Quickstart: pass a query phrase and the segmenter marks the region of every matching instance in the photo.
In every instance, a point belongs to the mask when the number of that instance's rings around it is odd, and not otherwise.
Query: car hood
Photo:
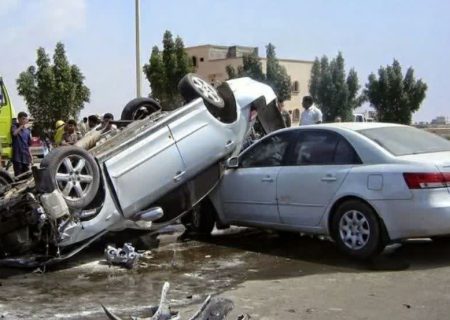
[[[272,88],[268,85],[254,80],[248,77],[229,80],[226,82],[230,87],[238,104],[243,107],[253,103],[256,108],[258,119],[266,134],[279,129],[285,128],[285,124],[277,105],[277,98]]]

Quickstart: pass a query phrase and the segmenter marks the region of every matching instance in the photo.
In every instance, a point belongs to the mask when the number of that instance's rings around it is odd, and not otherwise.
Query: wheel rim
[[[146,106],[142,106],[132,113],[132,119],[135,120],[140,120],[146,118],[149,114],[150,113],[147,107]]]
[[[197,90],[202,94],[202,96],[214,102],[219,103],[223,100],[221,98],[218,94],[214,87],[212,86],[202,79],[197,77],[192,77],[192,81]]]
[[[341,239],[345,245],[349,248],[353,250],[358,250],[364,247],[368,243],[370,236],[370,227],[369,223],[364,214],[359,211],[355,210],[351,210],[344,213],[340,220],[339,225],[339,234]]]
[[[88,194],[94,182],[93,175],[93,169],[87,161],[82,156],[72,155],[65,158],[58,164],[55,179],[59,190],[65,199],[73,201],[81,199]]]

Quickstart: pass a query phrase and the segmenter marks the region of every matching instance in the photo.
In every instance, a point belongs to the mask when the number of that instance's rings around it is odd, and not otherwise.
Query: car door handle
[[[273,182],[274,181],[273,178],[269,177],[265,177],[264,179],[263,177],[261,181],[264,182]]]
[[[174,177],[173,178],[173,179],[175,182],[179,182],[182,178],[185,175],[186,171],[178,171]]]
[[[337,179],[336,177],[331,175],[327,175],[327,176],[321,178],[321,181],[330,182],[336,181]]]

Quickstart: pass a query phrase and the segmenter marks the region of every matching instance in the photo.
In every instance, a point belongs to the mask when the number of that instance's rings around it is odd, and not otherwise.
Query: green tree
[[[239,66],[237,70],[231,65],[226,66],[226,70],[229,79],[241,77],[249,77],[255,80],[260,81],[265,81],[266,78],[263,72],[262,65],[260,59],[256,53],[246,54],[243,57],[243,65]]]
[[[421,79],[416,80],[414,76],[414,70],[410,67],[407,71],[405,76],[403,77],[401,66],[396,59],[391,66],[381,67],[378,71],[378,78],[372,72],[369,76],[364,93],[370,103],[376,110],[378,120],[382,122],[390,122],[406,124],[410,124],[413,113],[419,110],[420,106],[426,95],[427,85]]]
[[[164,65],[162,59],[162,55],[158,47],[154,46],[151,54],[149,64],[144,65],[144,71],[149,81],[151,86],[152,96],[156,97],[161,101],[166,101],[166,84],[165,86],[166,81],[165,70]]]
[[[163,36],[163,49],[161,52],[158,47],[154,45],[148,64],[145,64],[143,68],[144,73],[149,81],[153,97],[157,98],[161,103],[163,108],[169,110],[176,108],[182,102],[182,98],[178,91],[177,87],[178,83],[184,75],[193,71],[193,67],[185,50],[183,41],[179,36],[174,41],[171,31],[166,31]]]
[[[327,56],[323,56],[320,60],[316,58],[312,67],[309,88],[310,93],[314,100],[321,110],[323,114],[325,122],[332,121],[339,116],[345,121],[351,121],[353,110],[364,102],[364,97],[358,94],[360,87],[357,74],[355,70],[351,69],[347,76],[345,70],[345,61],[340,51],[335,59],[329,60]]]
[[[228,76],[228,79],[234,79],[238,77],[238,73],[235,68],[231,65],[227,65],[226,68],[226,72]]]
[[[19,95],[23,96],[37,127],[42,130],[52,130],[57,120],[66,120],[71,118],[76,119],[83,108],[85,103],[89,101],[90,95],[90,91],[84,84],[84,77],[77,65],[70,65],[64,47],[63,43],[57,43],[53,57],[53,66],[48,55],[42,47],[37,50],[37,55],[36,66],[31,66],[25,71],[20,74],[17,80],[17,87]]]
[[[280,65],[275,53],[275,47],[269,43],[266,47],[266,75],[263,71],[263,66],[259,57],[256,53],[249,54],[243,56],[243,65],[236,70],[233,66],[229,65],[225,68],[229,79],[240,77],[249,77],[255,80],[264,82],[271,86],[280,101],[288,100],[291,96],[291,80],[284,67]]]
[[[191,64],[191,62],[184,48],[184,44],[182,39],[178,36],[176,37],[175,44],[176,68],[175,71],[175,79],[180,79],[185,75],[190,72],[192,72],[193,68]]]
[[[276,56],[275,50],[275,46],[270,43],[266,46],[266,80],[268,84],[272,87],[277,95],[279,101],[283,101],[291,99],[291,79],[287,72],[285,67],[281,66]]]

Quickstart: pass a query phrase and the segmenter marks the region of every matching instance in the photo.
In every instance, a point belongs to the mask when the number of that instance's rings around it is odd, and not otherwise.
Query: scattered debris
[[[222,298],[212,298],[209,295],[198,310],[189,320],[224,320],[230,311],[233,309],[234,305],[231,300]],[[181,320],[179,313],[171,311],[167,298],[167,294],[170,286],[168,282],[165,282],[162,289],[160,303],[158,307],[150,307],[151,316],[147,318],[130,317],[135,320]],[[122,319],[110,311],[105,306],[101,305],[110,320],[120,320]],[[245,320],[250,319],[250,315],[246,314],[238,316],[238,320]]]
[[[108,263],[116,265],[121,265],[125,267],[130,269],[134,267],[137,263],[141,255],[135,251],[135,248],[129,243],[125,243],[122,248],[116,248],[112,246],[108,246],[105,250],[105,256]]]

